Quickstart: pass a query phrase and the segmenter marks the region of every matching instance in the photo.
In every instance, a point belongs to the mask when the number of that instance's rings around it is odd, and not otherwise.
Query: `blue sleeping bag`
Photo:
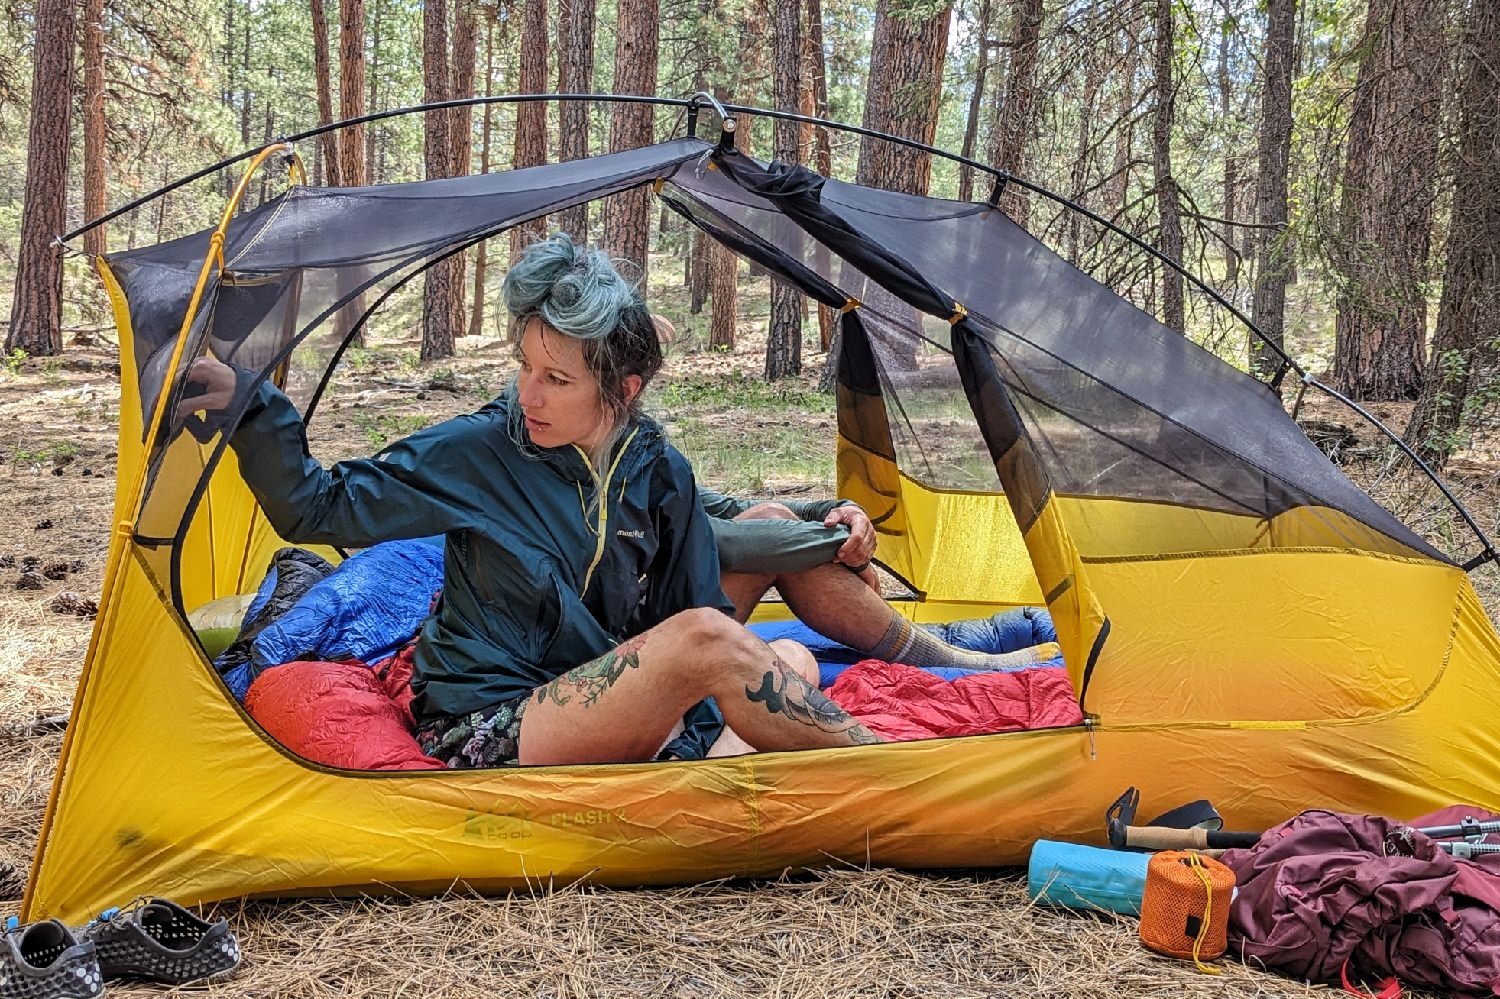
[[[999,612],[987,618],[970,619],[944,624],[922,626],[949,644],[964,649],[992,654],[1014,651],[1057,640],[1056,632],[1047,609],[1039,607],[1020,607]],[[764,640],[788,639],[798,641],[812,652],[820,667],[820,686],[828,688],[848,666],[869,656],[833,641],[798,621],[791,621],[751,624],[750,629]],[[976,671],[953,667],[932,667],[929,671],[949,681]]]
[[[412,638],[430,610],[432,598],[442,585],[443,555],[442,538],[387,542],[359,552],[342,562],[335,571],[313,585],[294,605],[255,637],[249,662],[224,672],[224,680],[241,702],[252,681],[266,668],[298,660],[331,660],[354,659],[373,664],[393,654]],[[267,598],[276,578],[267,576],[247,617]]]

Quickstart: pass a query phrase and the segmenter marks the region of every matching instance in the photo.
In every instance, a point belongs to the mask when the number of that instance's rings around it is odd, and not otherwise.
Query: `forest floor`
[[[207,990],[214,995],[275,996],[604,995],[707,996],[1207,996],[1235,992],[1268,996],[1328,994],[1229,962],[1218,979],[1142,950],[1132,921],[1035,908],[1027,901],[1024,874],[1013,870],[931,874],[836,868],[769,882],[713,884],[683,889],[622,891],[579,886],[493,899],[475,898],[227,903],[216,907],[240,936],[248,965],[234,982]],[[110,533],[119,396],[117,363],[112,345],[70,346],[62,358],[26,360],[0,370],[0,481],[10,514],[0,519],[0,844],[0,910],[14,909],[31,857],[62,739],[59,724],[34,721],[66,715],[91,633],[86,603],[98,597]],[[833,491],[832,404],[813,389],[823,354],[811,353],[808,375],[773,387],[760,381],[764,342],[748,334],[733,353],[695,353],[690,330],[678,342],[650,403],[708,483],[747,495],[821,495]],[[314,426],[315,449],[324,459],[362,453],[453,413],[474,408],[498,392],[513,369],[508,345],[469,338],[454,361],[419,366],[413,340],[353,353]],[[1456,463],[1467,500],[1495,531],[1500,478],[1499,433]],[[1489,613],[1500,619],[1500,585],[1478,573]],[[157,989],[110,986],[112,995],[152,995]],[[38,589],[16,587],[29,570]]]

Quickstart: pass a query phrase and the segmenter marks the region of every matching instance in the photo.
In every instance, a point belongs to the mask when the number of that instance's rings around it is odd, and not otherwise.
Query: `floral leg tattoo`
[[[638,636],[625,641],[604,656],[568,671],[536,691],[537,704],[543,703],[550,699],[560,707],[568,704],[576,692],[583,696],[583,707],[591,706],[629,669],[639,668],[640,662],[639,653],[645,642],[644,636]],[[572,692],[563,692],[569,687]]]
[[[773,660],[774,669],[764,672],[759,690],[746,687],[746,696],[751,702],[762,703],[770,713],[784,715],[792,720],[830,734],[843,734],[855,745],[878,744],[881,740],[818,690],[799,673],[778,658]],[[778,673],[781,686],[776,685]]]

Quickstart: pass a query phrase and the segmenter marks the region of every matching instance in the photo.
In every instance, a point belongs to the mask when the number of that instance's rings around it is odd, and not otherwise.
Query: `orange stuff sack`
[[[1193,851],[1163,851],[1155,854],[1148,863],[1139,927],[1140,938],[1146,947],[1161,954],[1194,961],[1202,967],[1202,962],[1220,957],[1227,948],[1227,925],[1235,878],[1234,873],[1223,863]]]

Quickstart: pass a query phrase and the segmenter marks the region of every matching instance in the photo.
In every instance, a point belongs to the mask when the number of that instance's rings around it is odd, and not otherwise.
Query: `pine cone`
[[[95,601],[70,591],[61,591],[48,604],[49,609],[56,613],[63,614],[72,614],[80,617],[91,618],[98,614],[98,606]]]
[[[69,565],[65,562],[57,562],[47,565],[42,571],[42,575],[51,580],[61,580],[66,578],[69,572]]]
[[[29,571],[24,571],[14,584],[14,588],[18,590],[39,590],[43,589],[45,585],[41,576],[35,572]]]

